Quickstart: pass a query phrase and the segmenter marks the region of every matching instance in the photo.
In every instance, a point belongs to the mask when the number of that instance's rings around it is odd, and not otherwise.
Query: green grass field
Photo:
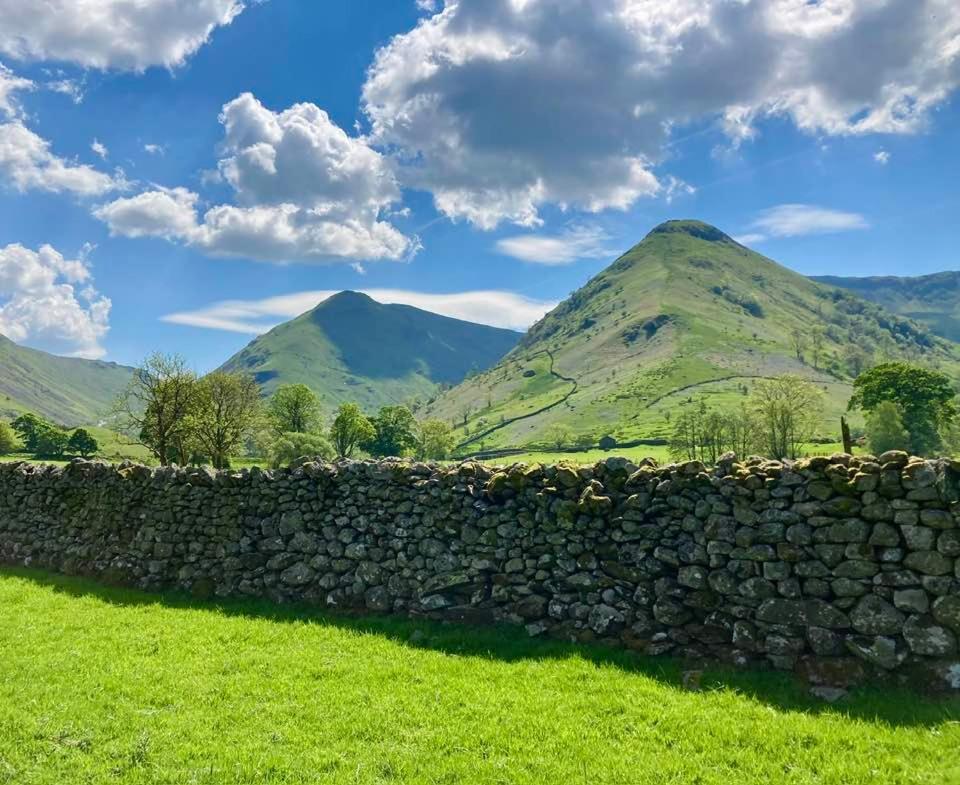
[[[217,606],[100,587],[87,581],[16,569],[0,570],[0,783],[22,785],[93,783],[225,784],[230,783],[687,783],[943,784],[960,782],[960,699],[935,701],[896,689],[862,688],[833,706],[816,702],[790,676],[708,669],[700,693],[680,689],[680,664],[615,651],[531,640],[515,629],[473,630],[422,622],[336,616],[300,607],[235,602]]]

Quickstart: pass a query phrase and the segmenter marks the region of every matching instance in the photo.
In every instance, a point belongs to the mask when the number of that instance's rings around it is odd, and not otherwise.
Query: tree
[[[447,422],[437,419],[429,419],[420,423],[416,451],[417,458],[421,460],[442,460],[448,458],[454,446],[455,442],[452,429]]]
[[[376,432],[372,424],[363,414],[356,403],[343,403],[339,408],[330,429],[330,438],[337,456],[341,458],[348,458],[352,456],[357,447],[368,442],[376,436]]]
[[[31,413],[25,413],[14,420],[11,424],[12,428],[19,436],[25,449],[29,452],[36,452],[37,444],[40,435],[45,431],[55,426],[43,418]]]
[[[811,440],[822,417],[823,397],[821,392],[807,380],[795,375],[787,374],[776,378],[758,380],[754,387],[750,405],[756,419],[763,448],[772,458],[799,458],[802,445]]]
[[[247,375],[217,371],[206,376],[196,383],[192,408],[185,420],[185,428],[197,451],[209,457],[214,468],[227,468],[229,456],[237,454],[260,420],[261,406],[259,390],[253,378]]]
[[[547,434],[548,441],[557,449],[560,450],[569,445],[572,439],[572,435],[570,430],[564,426],[560,425],[555,425],[550,428]]]
[[[727,449],[742,457],[746,457],[760,450],[761,438],[757,419],[746,403],[741,403],[738,407],[726,414],[727,429]]]
[[[796,327],[791,333],[791,341],[797,360],[804,363],[804,354],[807,344],[806,336],[803,331]]]
[[[65,431],[55,426],[51,426],[39,432],[36,439],[36,444],[34,452],[37,457],[58,459],[62,458],[67,448],[69,437]]]
[[[0,421],[0,455],[8,455],[16,451],[20,448],[20,443],[16,433],[8,423]]]
[[[383,406],[376,417],[371,420],[375,435],[361,443],[372,455],[384,457],[389,456],[401,457],[413,451],[417,444],[417,421],[407,407],[402,405]]]
[[[860,346],[854,344],[850,344],[843,350],[843,355],[844,361],[849,372],[853,378],[858,377],[866,368],[870,362],[870,354]]]
[[[881,401],[867,416],[867,438],[870,449],[875,455],[879,455],[890,450],[908,450],[910,446],[910,434],[904,426],[900,411],[896,404],[891,401]]]
[[[811,338],[812,355],[814,368],[819,370],[820,364],[820,360],[823,353],[826,337],[824,331],[818,328],[813,330]]]
[[[849,403],[848,409],[859,409],[869,414],[885,401],[894,403],[901,413],[903,425],[910,434],[910,448],[917,455],[931,454],[941,448],[941,432],[947,429],[957,416],[957,408],[955,403],[956,391],[947,376],[941,372],[911,365],[901,362],[887,362],[876,366],[858,376],[854,383],[854,393]]]
[[[315,393],[304,384],[291,384],[281,386],[276,390],[270,399],[268,411],[271,423],[277,434],[292,433],[312,433],[322,430],[320,402]]]
[[[115,403],[114,410],[119,419],[121,428],[153,453],[162,465],[166,465],[176,456],[182,463],[188,455],[186,423],[195,401],[197,381],[195,374],[187,368],[184,359],[178,355],[154,353],[145,360],[141,367],[135,369],[131,381]]]
[[[78,454],[84,458],[94,454],[99,450],[99,445],[96,439],[86,430],[82,428],[78,428],[71,434],[67,444],[67,449],[74,454]]]
[[[301,457],[330,459],[334,458],[334,448],[323,434],[291,432],[283,434],[274,441],[270,449],[270,456],[271,464],[275,469],[289,464]]]

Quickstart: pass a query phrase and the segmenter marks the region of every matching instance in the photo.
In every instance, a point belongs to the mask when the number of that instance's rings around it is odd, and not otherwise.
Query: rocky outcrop
[[[714,469],[695,462],[662,468],[611,458],[592,467],[517,465],[495,469],[476,463],[444,466],[399,462],[300,463],[286,470],[222,472],[76,461],[64,468],[19,464],[0,465],[0,559],[152,589],[182,589],[200,596],[251,596],[477,623],[506,622],[524,625],[529,634],[614,643],[641,651],[797,670],[819,684],[842,684],[881,674],[927,672],[960,682],[960,498],[957,466],[948,461],[925,461],[890,452],[876,459],[840,455],[791,463],[726,457]]]

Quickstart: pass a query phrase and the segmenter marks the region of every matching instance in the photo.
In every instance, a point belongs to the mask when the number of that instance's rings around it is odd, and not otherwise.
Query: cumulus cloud
[[[889,162],[890,158],[890,153],[885,150],[880,150],[873,155],[874,161],[883,166],[884,166]]]
[[[108,156],[108,150],[106,146],[95,138],[91,144],[91,150],[102,159],[105,160]]]
[[[674,129],[694,121],[718,120],[733,146],[756,137],[758,119],[783,116],[804,132],[827,135],[916,132],[960,81],[960,6],[953,0],[775,0],[760,2],[713,0],[448,0],[442,8],[378,51],[362,92],[374,142],[398,153],[404,184],[430,191],[440,212],[488,229],[503,221],[536,226],[545,203],[591,211],[626,208],[645,195],[670,195],[670,185],[653,174]]]
[[[229,24],[245,7],[240,0],[98,0],[94,2],[72,0],[45,0],[41,3],[30,3],[23,0],[0,0],[0,54],[20,60],[71,62],[83,67],[141,71],[151,66],[177,67],[207,42],[216,27]]]
[[[73,162],[58,156],[52,152],[50,143],[25,126],[20,120],[15,120],[0,124],[0,183],[7,182],[19,191],[39,190],[57,193],[71,193],[82,196],[95,196],[126,187],[126,183],[121,172],[109,175],[88,165]]]
[[[0,185],[8,184],[19,191],[40,190],[58,193],[67,192],[83,196],[96,196],[124,187],[126,183],[121,172],[109,175],[90,166],[66,160],[52,152],[50,143],[28,128],[17,98],[17,92],[33,89],[34,83],[18,76],[0,63],[0,120],[6,120],[0,123]]]
[[[297,104],[282,112],[273,112],[248,93],[224,105],[220,118],[225,135],[217,170],[222,180],[232,187],[237,204],[215,205],[199,215],[199,196],[183,188],[157,189],[101,205],[93,213],[108,224],[113,234],[135,237],[157,236],[198,247],[210,254],[279,262],[406,258],[418,249],[417,241],[404,235],[384,218],[401,196],[390,160],[357,137],[351,137],[330,120],[326,112],[312,104]]]
[[[119,199],[95,208],[92,214],[109,225],[111,235],[137,238],[146,237],[160,237],[172,240],[180,239],[190,243],[198,230],[196,211],[197,195],[184,188],[163,189],[159,188],[133,197]]]
[[[741,237],[739,241],[744,244],[763,241],[767,236],[780,237],[789,237],[842,232],[869,228],[869,222],[862,214],[847,212],[806,204],[784,204],[762,211],[749,227],[758,231]]]
[[[559,234],[528,234],[501,238],[496,244],[496,250],[501,253],[527,262],[552,266],[566,265],[581,259],[592,258],[610,258],[617,254],[608,248],[609,235],[600,228],[592,226],[574,226]]]
[[[163,145],[151,143],[146,143],[143,147],[145,152],[151,155],[161,155],[165,154],[166,149]]]
[[[85,258],[69,260],[49,245],[43,245],[36,252],[16,243],[0,248],[0,333],[17,342],[58,353],[95,359],[105,354],[100,342],[108,331],[111,301],[93,289],[90,268]]]
[[[557,302],[538,300],[505,291],[472,291],[441,294],[389,289],[367,289],[361,291],[379,302],[386,304],[405,304],[450,317],[498,327],[524,330],[556,306]],[[304,313],[338,292],[333,289],[300,292],[257,300],[233,300],[217,302],[196,310],[170,314],[161,318],[166,322],[204,328],[248,334],[260,334],[285,321]]]

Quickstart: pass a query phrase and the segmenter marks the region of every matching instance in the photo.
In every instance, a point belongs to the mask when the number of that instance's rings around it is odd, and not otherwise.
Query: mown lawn
[[[418,622],[335,616],[304,608],[240,602],[217,606],[114,589],[34,571],[0,569],[0,782],[20,785],[98,783],[554,783],[569,785],[604,783],[844,783],[960,783],[960,702],[925,699],[900,690],[863,689],[831,707],[817,702],[785,675],[707,671],[701,693],[681,690],[679,664],[600,649],[534,641],[513,630],[480,630]]]

